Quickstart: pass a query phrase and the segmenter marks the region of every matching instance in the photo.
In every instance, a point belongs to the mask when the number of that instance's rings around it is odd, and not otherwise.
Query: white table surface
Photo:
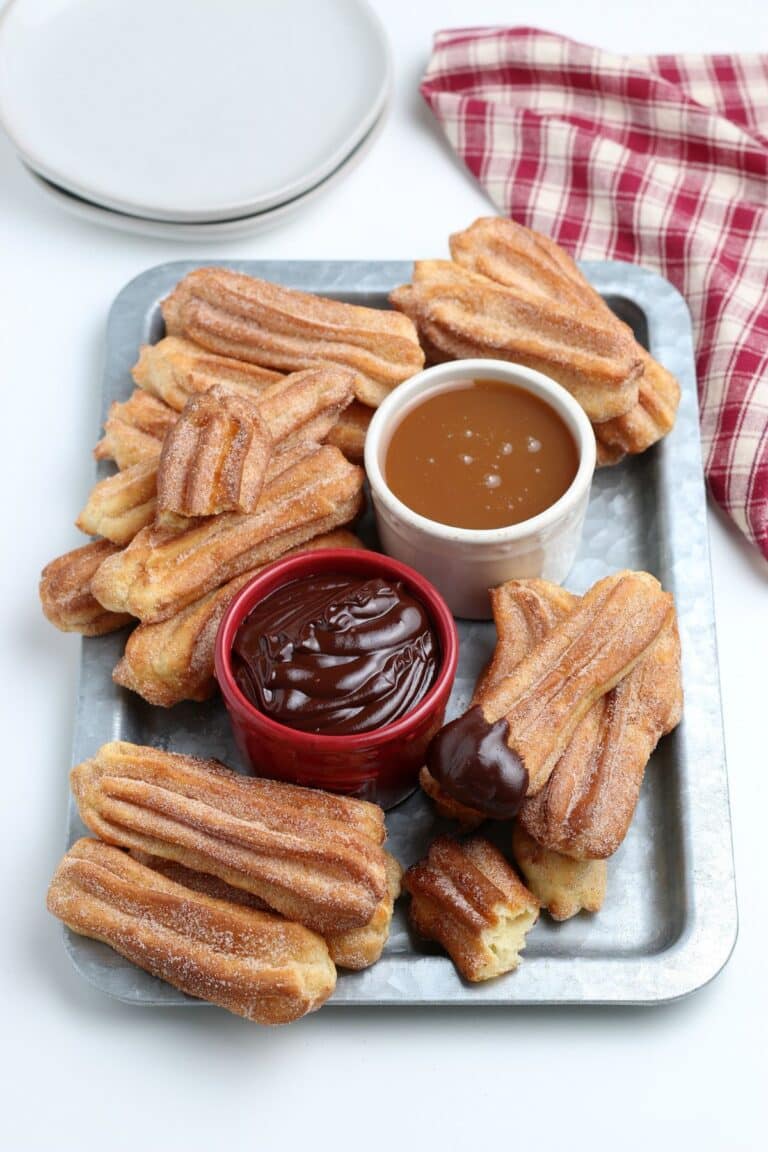
[[[113,1002],[83,983],[65,957],[59,925],[44,912],[45,888],[62,850],[78,641],[51,628],[40,614],[35,586],[44,562],[79,543],[72,522],[89,486],[107,308],[122,284],[149,265],[177,258],[408,258],[443,254],[447,235],[490,209],[483,193],[448,152],[416,90],[435,28],[512,21],[555,29],[618,50],[768,50],[768,28],[762,3],[734,0],[714,8],[694,1],[610,6],[599,0],[477,3],[459,0],[377,0],[396,55],[396,92],[384,136],[350,178],[281,229],[247,241],[207,247],[136,239],[75,222],[48,203],[23,172],[0,132],[0,342],[4,529],[2,679],[4,780],[2,1001],[3,1103],[0,1109],[0,1145],[5,1149],[175,1149],[383,1148],[565,1147],[571,1149],[753,1149],[765,1147],[765,967],[766,655],[768,651],[768,567],[713,507],[709,515],[741,922],[739,942],[728,966],[712,984],[679,1004],[648,1010],[328,1010],[284,1030],[261,1029],[216,1010],[142,1010]]]

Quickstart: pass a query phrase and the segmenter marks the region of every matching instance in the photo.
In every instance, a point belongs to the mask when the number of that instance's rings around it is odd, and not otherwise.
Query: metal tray
[[[685,717],[677,731],[662,741],[649,766],[635,818],[624,844],[609,863],[608,893],[603,910],[597,915],[582,914],[559,926],[543,915],[530,936],[519,971],[477,986],[464,982],[444,954],[411,936],[402,906],[397,908],[388,945],[380,962],[361,973],[340,973],[332,1005],[475,1005],[664,1002],[687,994],[710,980],[726,963],[735,942],[737,918],[692,343],[688,309],[677,291],[659,276],[627,263],[584,263],[585,274],[642,341],[682,381],[682,400],[675,430],[649,453],[596,474],[581,550],[567,586],[579,592],[618,567],[653,571],[676,597],[682,641]],[[123,648],[125,633],[83,641],[73,754],[75,764],[93,753],[103,741],[122,739],[220,759],[236,768],[239,764],[221,701],[158,710],[112,683],[110,673]],[[140,344],[162,336],[159,302],[194,263],[176,262],[154,267],[128,284],[117,297],[109,316],[103,410],[133,389],[129,372]],[[410,278],[410,264],[389,262],[242,262],[228,266],[283,284],[366,305],[386,306],[387,291]],[[105,946],[66,931],[66,944],[75,967],[92,984],[121,1000],[144,1005],[200,1005],[168,985],[144,973]],[[418,792],[388,814],[389,847],[406,867],[423,854],[432,837],[445,826]],[[493,624],[460,622],[461,658],[449,715],[465,709],[475,678],[495,644]],[[72,802],[69,819],[69,843],[85,832]],[[500,824],[492,833],[502,847],[509,830]]]

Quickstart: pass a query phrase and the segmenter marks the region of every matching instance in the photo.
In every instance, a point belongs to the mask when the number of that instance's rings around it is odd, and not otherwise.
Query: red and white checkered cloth
[[[456,151],[504,214],[555,239],[573,254],[586,258],[616,258],[653,267],[672,281],[686,298],[693,318],[706,472],[714,497],[768,558],[768,56],[620,56],[531,28],[475,28],[438,32],[421,91]]]

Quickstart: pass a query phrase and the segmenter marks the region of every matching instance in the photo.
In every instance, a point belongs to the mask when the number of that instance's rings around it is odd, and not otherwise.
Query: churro
[[[132,617],[126,613],[116,613],[104,608],[91,593],[90,586],[94,574],[105,559],[118,553],[118,547],[107,540],[97,540],[54,559],[42,571],[39,587],[39,593],[43,611],[48,620],[61,631],[78,633],[88,636],[97,636],[115,631],[132,622]]]
[[[375,408],[394,386],[421,369],[424,361],[414,327],[407,318],[385,310],[356,306],[290,289],[221,268],[200,268],[186,275],[162,306],[168,335],[182,336],[215,353],[287,373],[321,364],[336,364],[354,371],[357,398]]]
[[[427,857],[409,869],[403,879],[403,886],[411,894],[410,921],[423,937],[439,942],[449,954],[462,976],[471,981],[482,981],[516,969],[527,933],[538,918],[539,904],[501,854],[489,841],[477,836],[461,844],[448,837],[440,837],[431,844]]]
[[[120,742],[104,745],[93,758],[72,768],[71,785],[83,822],[95,834],[109,843],[170,859],[255,894],[275,910],[320,932],[342,932],[369,924],[387,891],[383,812],[375,804],[258,778],[240,776],[217,762],[163,752],[156,749]]]
[[[146,622],[166,619],[226,582],[283,554],[287,550],[353,520],[362,507],[363,471],[347,461],[337,449],[324,445],[266,485],[254,513],[228,513],[198,523],[180,532],[158,527],[143,528],[123,552],[103,564],[92,581],[92,591],[99,601],[112,611],[127,611]]]
[[[244,907],[181,886],[115,848],[95,840],[80,839],[60,862],[48,891],[47,908],[75,932],[103,942],[135,964],[193,997],[204,999],[264,1025],[287,1023],[321,1007],[335,988],[336,974],[324,940],[312,931],[273,914]]]

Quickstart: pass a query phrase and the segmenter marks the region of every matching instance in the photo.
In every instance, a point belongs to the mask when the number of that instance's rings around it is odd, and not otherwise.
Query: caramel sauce
[[[545,401],[521,388],[495,380],[478,379],[430,396],[406,414],[395,428],[386,453],[384,472],[389,489],[408,507],[431,520],[459,528],[490,529],[521,523],[547,509],[567,491],[576,474],[579,462],[576,444],[565,422]]]

